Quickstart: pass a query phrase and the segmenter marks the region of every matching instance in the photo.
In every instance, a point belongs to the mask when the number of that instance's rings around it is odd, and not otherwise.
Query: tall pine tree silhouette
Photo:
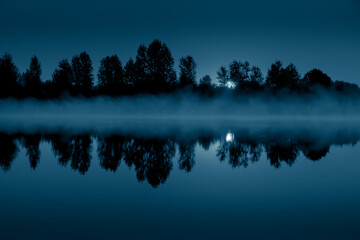
[[[41,74],[42,72],[40,63],[37,57],[34,55],[31,59],[29,69],[25,72],[24,76],[24,80],[25,94],[28,96],[40,98],[42,95],[42,89]]]

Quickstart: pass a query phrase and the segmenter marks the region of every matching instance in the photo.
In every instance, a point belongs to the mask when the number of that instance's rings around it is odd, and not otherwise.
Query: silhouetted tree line
[[[327,155],[332,145],[356,144],[360,139],[360,133],[340,131],[328,137],[307,132],[296,134],[285,132],[261,132],[254,134],[239,131],[232,134],[233,138],[229,139],[225,136],[221,136],[210,132],[203,132],[185,137],[170,136],[154,137],[145,137],[124,135],[96,136],[84,133],[79,135],[55,134],[12,134],[0,133],[0,168],[5,171],[10,170],[12,162],[22,146],[28,159],[30,167],[35,170],[40,162],[40,150],[39,146],[41,142],[49,142],[59,164],[63,166],[69,165],[73,169],[83,175],[90,169],[91,157],[92,139],[97,139],[97,152],[101,168],[110,171],[116,171],[122,162],[135,170],[137,179],[141,182],[145,180],[154,187],[164,183],[168,177],[173,167],[173,159],[178,156],[177,163],[180,170],[189,172],[195,167],[195,149],[197,145],[207,151],[211,144],[217,143],[216,155],[220,162],[227,162],[233,168],[246,167],[259,161],[263,153],[272,167],[279,168],[283,163],[292,167],[301,152],[308,160],[318,161]]]
[[[330,77],[318,69],[309,70],[302,78],[294,65],[283,66],[281,62],[276,60],[270,67],[265,77],[258,66],[251,66],[249,62],[233,60],[228,66],[221,66],[217,72],[218,84],[215,84],[208,74],[197,80],[196,72],[196,63],[192,55],[180,58],[178,77],[174,65],[174,58],[166,44],[158,40],[154,40],[149,46],[143,45],[139,46],[135,60],[131,58],[123,65],[117,55],[107,56],[101,60],[100,67],[97,74],[97,84],[95,84],[94,71],[90,57],[85,51],[73,57],[70,63],[66,58],[60,61],[50,80],[41,81],[41,65],[36,55],[31,58],[29,69],[24,73],[20,74],[10,54],[6,53],[0,58],[0,97],[34,97],[42,99],[51,98],[58,98],[64,96],[85,96],[106,95],[117,96],[144,93],[156,94],[178,91],[189,91],[208,96],[232,92],[236,96],[240,93],[265,93],[271,95],[284,92],[303,94],[312,94],[322,91],[345,94],[359,94],[359,87],[355,84],[339,81],[332,81]]]

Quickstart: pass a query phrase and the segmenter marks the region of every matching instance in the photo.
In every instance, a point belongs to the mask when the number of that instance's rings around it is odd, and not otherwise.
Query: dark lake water
[[[360,136],[360,127],[357,122],[345,121],[236,121],[174,120],[108,119],[79,119],[59,123],[50,119],[22,122],[7,119],[0,122],[0,207],[0,239],[192,239],[360,239]]]

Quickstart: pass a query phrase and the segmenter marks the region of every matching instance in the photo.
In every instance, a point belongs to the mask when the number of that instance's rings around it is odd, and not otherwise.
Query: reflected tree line
[[[51,79],[41,79],[42,70],[39,59],[35,56],[31,57],[29,67],[24,73],[20,73],[9,53],[5,53],[0,59],[0,98],[15,97],[19,98],[30,97],[35,97],[40,99],[57,98],[69,96],[83,96],[88,97],[100,95],[118,96],[139,94],[143,93],[152,94],[180,92],[190,92],[210,97],[224,94],[235,96],[250,94],[279,95],[287,93],[312,96],[323,91],[334,94],[348,96],[352,94],[358,96],[360,91],[357,85],[341,81],[334,81],[326,74],[318,69],[313,69],[301,76],[294,64],[284,65],[279,60],[272,64],[265,77],[258,66],[253,66],[247,61],[234,60],[227,65],[221,66],[217,72],[216,82],[208,75],[198,78],[196,74],[197,64],[192,56],[180,57],[178,71],[176,71],[175,62],[171,52],[165,43],[155,40],[147,46],[140,44],[135,58],[130,58],[124,65],[117,55],[107,56],[101,59],[100,66],[95,75],[91,58],[86,51],[72,57],[71,61],[65,59],[61,60],[52,75]]]
[[[356,144],[360,140],[360,135],[356,132],[338,134],[333,137],[316,136],[314,137],[310,134],[301,135],[273,133],[269,134],[263,133],[253,135],[241,132],[231,133],[225,136],[210,133],[195,134],[186,139],[167,136],[159,137],[137,137],[126,135],[98,136],[87,134],[74,135],[58,134],[12,134],[0,133],[0,166],[3,171],[10,170],[12,162],[21,148],[27,157],[31,168],[35,170],[39,164],[40,158],[40,142],[48,142],[51,146],[52,150],[59,164],[63,166],[69,165],[73,170],[77,171],[81,174],[85,174],[89,169],[92,156],[93,139],[96,139],[96,150],[100,163],[100,167],[106,170],[116,172],[121,163],[135,170],[137,179],[141,182],[146,181],[154,187],[164,183],[168,177],[175,161],[181,171],[190,172],[194,167],[196,162],[195,149],[197,145],[207,152],[212,145],[220,162],[226,162],[233,168],[246,167],[259,161],[262,156],[275,168],[279,168],[283,165],[292,166],[300,154],[312,161],[318,161],[327,155],[332,145]]]

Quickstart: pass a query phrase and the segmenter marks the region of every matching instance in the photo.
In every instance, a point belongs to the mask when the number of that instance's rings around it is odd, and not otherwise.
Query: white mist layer
[[[257,128],[262,127],[285,127],[292,128],[302,126],[308,126],[312,124],[319,126],[333,121],[338,125],[348,125],[357,126],[360,121],[359,101],[342,101],[324,97],[314,100],[293,99],[289,97],[282,101],[271,98],[264,99],[254,98],[234,100],[226,97],[207,99],[203,99],[189,95],[185,97],[165,95],[167,96],[145,96],[116,98],[104,97],[99,97],[87,99],[81,99],[77,98],[61,100],[51,100],[41,101],[33,99],[20,100],[8,99],[0,100],[0,131],[33,131],[44,129],[63,129],[75,131],[95,131],[104,132],[122,131],[126,132],[143,131],[179,131],[183,129],[190,131],[205,129],[206,130],[219,128],[224,129],[243,127]]]
[[[339,119],[348,118],[357,119],[360,115],[360,105],[359,101],[341,101],[330,98],[321,98],[314,100],[291,99],[290,97],[285,100],[251,98],[238,100],[222,97],[223,98],[203,99],[191,96],[183,97],[169,96],[148,96],[116,98],[104,97],[99,97],[87,99],[80,99],[76,98],[63,100],[49,100],[43,101],[32,99],[20,100],[8,99],[0,100],[0,118],[15,117],[23,118],[25,119],[34,117],[57,118],[135,118],[145,119],[147,118],[200,119],[238,119],[287,118],[302,118]]]

